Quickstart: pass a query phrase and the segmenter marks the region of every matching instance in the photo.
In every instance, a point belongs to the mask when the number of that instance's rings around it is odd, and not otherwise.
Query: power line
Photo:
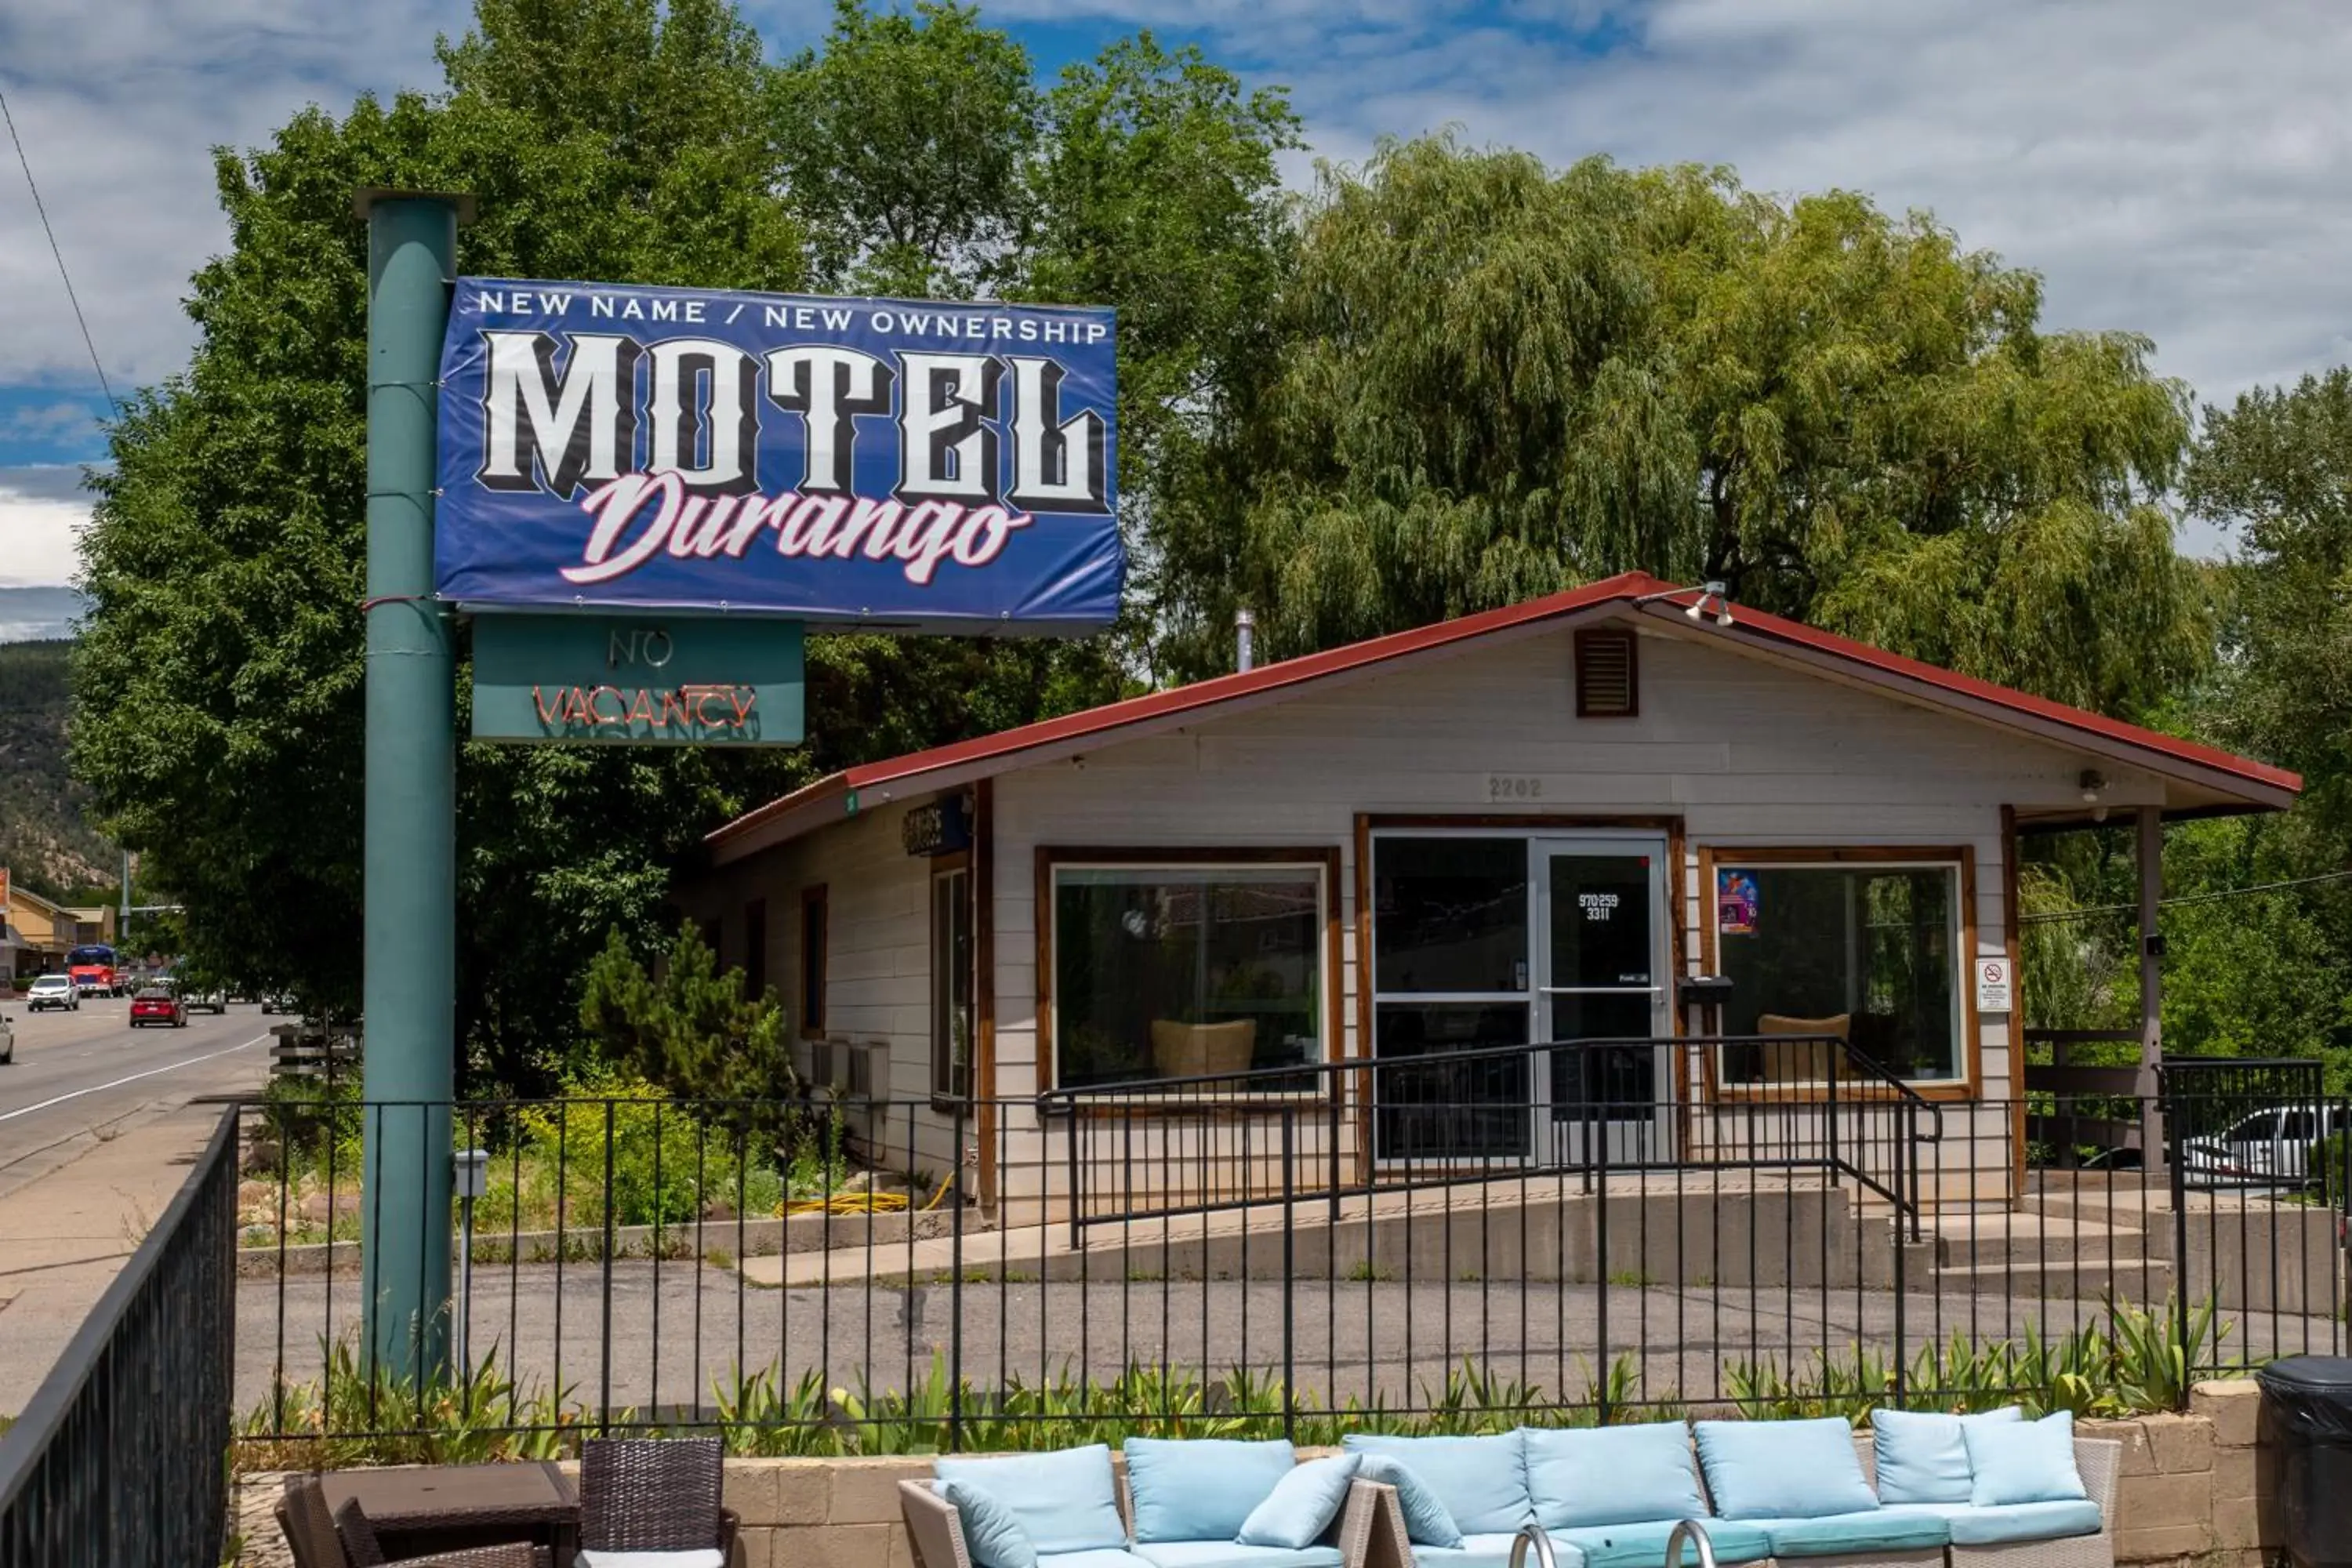
[[[58,267],[68,297],[104,395],[118,419],[121,413],[101,363],[58,243],[36,182],[23,142],[15,126],[4,93],[0,91],[0,122],[5,122],[23,168],[38,216]]]
[[[2352,868],[2239,888],[2181,895],[2158,900],[2160,908],[2200,904],[2352,879]],[[2070,921],[2100,914],[2137,912],[2137,903],[2119,903],[2021,915],[2020,925]]]

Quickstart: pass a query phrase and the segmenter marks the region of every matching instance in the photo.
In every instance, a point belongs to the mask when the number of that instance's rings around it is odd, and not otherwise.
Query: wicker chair
[[[729,1563],[738,1563],[738,1515],[722,1505],[722,1449],[719,1438],[593,1439],[583,1442],[580,1475],[581,1510],[580,1545],[583,1552],[680,1552],[716,1548]]]
[[[330,1516],[321,1485],[314,1476],[290,1477],[273,1511],[293,1554],[296,1568],[378,1568],[386,1562],[373,1531],[354,1502],[348,1502],[339,1514]],[[399,1568],[551,1568],[548,1552],[526,1543],[516,1543],[433,1554],[425,1557],[402,1560]]]

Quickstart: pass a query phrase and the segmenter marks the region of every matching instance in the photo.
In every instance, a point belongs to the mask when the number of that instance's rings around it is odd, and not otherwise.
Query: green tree
[[[878,17],[845,5],[824,47],[779,68],[723,0],[480,0],[472,30],[439,47],[446,90],[296,115],[265,147],[215,160],[231,247],[194,278],[189,307],[201,336],[189,367],[126,409],[85,555],[92,611],[78,661],[73,760],[107,831],[146,854],[154,879],[186,901],[189,953],[215,972],[348,1010],[359,990],[365,236],[350,205],[362,185],[473,191],[480,218],[460,236],[459,266],[477,273],[772,289],[879,286],[1137,304],[1121,348],[1129,508],[1143,515],[1160,477],[1138,465],[1161,429],[1229,371],[1244,310],[1233,280],[1265,277],[1278,229],[1272,151],[1293,134],[1286,111],[1190,53],[1125,42],[1049,92],[1016,46],[951,5]],[[832,636],[811,642],[808,746],[789,755],[467,745],[459,761],[459,1024],[477,1085],[541,1086],[562,1069],[583,973],[614,928],[646,954],[659,943],[668,878],[726,815],[824,770],[1030,721],[1118,693],[1124,682],[1118,645]],[[1145,200],[1112,175],[1155,182]]]
[[[716,956],[690,921],[682,925],[659,965],[650,970],[639,958],[632,942],[616,928],[586,970],[579,1020],[606,1063],[687,1100],[739,1102],[717,1111],[717,1120],[733,1126],[776,1125],[768,1108],[791,1098],[794,1080],[786,1041],[784,1013],[772,990],[761,996],[746,996],[740,969],[720,970]]]
[[[1219,666],[1225,611],[1236,595],[1259,609],[1271,651],[1283,655],[1523,598],[1628,568],[1727,582],[1737,597],[1974,672],[2108,710],[2140,710],[2200,667],[2210,644],[2198,575],[2176,555],[2161,495],[2176,476],[2189,433],[2184,391],[2150,373],[2141,339],[2041,331],[2039,280],[1971,251],[1923,215],[1897,220],[1847,192],[1780,201],[1746,191],[1719,170],[1624,171],[1596,158],[1554,172],[1524,153],[1473,153],[1440,139],[1384,145],[1362,170],[1324,169],[1277,323],[1282,341],[1234,463],[1245,480],[1230,505],[1192,510],[1178,529],[1168,589],[1173,618],[1207,639],[1175,655],[1193,669]]]
[[[360,186],[472,190],[482,216],[461,239],[463,265],[477,271],[774,288],[803,277],[800,233],[775,200],[765,66],[730,8],[706,0],[484,0],[473,32],[441,47],[448,94],[362,100],[340,121],[315,109],[299,115],[263,149],[215,160],[232,247],[196,275],[189,308],[202,336],[187,370],[134,400],[118,426],[84,560],[92,607],[78,653],[74,762],[107,824],[186,903],[189,953],[205,968],[347,1011],[358,1002],[362,663],[365,232],[350,209]],[[542,1070],[569,1032],[564,998],[614,923],[650,937],[669,861],[688,849],[712,816],[785,776],[762,759],[467,746],[460,768],[460,1027],[488,1077],[509,1082]]]
[[[2261,388],[2244,394],[2228,409],[2207,407],[2202,438],[2188,474],[2187,495],[2194,510],[2236,534],[2241,554],[2228,572],[2222,674],[2200,717],[2217,740],[2265,756],[2305,774],[2306,795],[2298,813],[2317,837],[2313,858],[2340,864],[2352,846],[2352,368],[2340,367],[2287,388]]]

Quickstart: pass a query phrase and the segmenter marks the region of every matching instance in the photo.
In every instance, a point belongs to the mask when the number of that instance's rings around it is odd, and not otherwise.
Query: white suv
[[[36,977],[30,988],[27,998],[27,1011],[39,1011],[53,1008],[79,1010],[81,994],[69,976],[60,973],[50,973]]]

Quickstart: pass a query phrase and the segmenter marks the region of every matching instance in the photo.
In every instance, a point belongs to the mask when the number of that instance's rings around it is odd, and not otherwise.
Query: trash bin
[[[2352,1357],[2301,1356],[2273,1361],[2257,1373],[2262,1391],[2262,1441],[2273,1448],[2277,1463],[2277,1503],[2288,1559],[2297,1568],[2352,1568]]]

